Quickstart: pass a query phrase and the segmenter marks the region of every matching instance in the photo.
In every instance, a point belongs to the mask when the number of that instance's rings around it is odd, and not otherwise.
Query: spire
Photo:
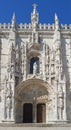
[[[55,21],[59,21],[58,18],[57,14],[55,12]]]
[[[59,20],[57,14],[55,12],[55,29],[58,30],[59,30]]]
[[[38,22],[39,18],[39,13],[38,15],[37,11],[36,7],[37,9],[37,4],[33,4],[33,8],[34,6],[33,11],[31,14],[31,17],[32,27],[35,32],[37,29]]]
[[[12,21],[12,28],[15,28],[16,21],[16,17],[14,12],[13,14]]]
[[[37,12],[37,8],[36,10],[37,4],[33,4],[34,9],[33,10],[33,14],[36,14]]]

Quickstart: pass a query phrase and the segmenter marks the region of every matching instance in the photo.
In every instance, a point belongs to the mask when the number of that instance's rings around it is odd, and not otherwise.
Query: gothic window
[[[39,72],[39,58],[37,57],[33,57],[30,61],[30,74],[33,74],[33,69],[35,63],[37,67],[36,70],[38,74]]]

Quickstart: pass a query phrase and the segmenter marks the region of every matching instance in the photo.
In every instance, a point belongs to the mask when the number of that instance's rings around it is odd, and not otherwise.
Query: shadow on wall
[[[2,48],[1,50],[2,46],[2,43],[0,38],[0,103],[1,101],[1,52]]]
[[[66,105],[67,109],[66,107],[67,117],[67,121],[68,119],[71,123],[71,116],[70,111],[71,113],[71,108],[70,104],[71,104],[70,100],[70,96],[68,91],[70,87],[70,77],[68,69],[68,63],[67,56],[66,51],[67,53],[66,46],[68,44],[62,36],[63,42],[62,40],[62,44],[61,47],[62,45],[61,50],[61,55],[62,59],[60,60],[62,60],[63,70],[63,75],[65,76],[66,82],[66,96],[67,94],[66,101]]]

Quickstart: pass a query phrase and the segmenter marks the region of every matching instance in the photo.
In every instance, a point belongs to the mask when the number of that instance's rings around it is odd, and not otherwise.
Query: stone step
[[[55,124],[51,124],[39,123],[24,123],[16,124],[4,123],[0,123],[0,127],[71,127],[71,123],[63,124],[58,124],[60,123]]]
[[[0,130],[34,130],[32,129],[37,130],[71,130],[71,126],[65,126],[67,127],[62,126],[64,127],[60,126],[56,126],[52,127],[54,126],[46,127],[34,127],[34,128],[30,126],[30,127],[21,126],[23,127],[18,126],[20,127],[16,126],[9,126],[11,127],[6,126],[2,127],[4,126],[0,126]]]

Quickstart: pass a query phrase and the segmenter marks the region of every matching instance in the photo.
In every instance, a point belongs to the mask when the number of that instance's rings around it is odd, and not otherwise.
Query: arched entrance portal
[[[22,83],[22,85],[18,86],[17,85],[16,94],[16,101],[15,108],[16,114],[15,116],[16,122],[23,123],[46,123],[47,118],[47,114],[46,114],[48,110],[47,106],[50,94],[51,89],[47,82],[44,82],[43,80],[32,78],[34,79],[30,79]]]

